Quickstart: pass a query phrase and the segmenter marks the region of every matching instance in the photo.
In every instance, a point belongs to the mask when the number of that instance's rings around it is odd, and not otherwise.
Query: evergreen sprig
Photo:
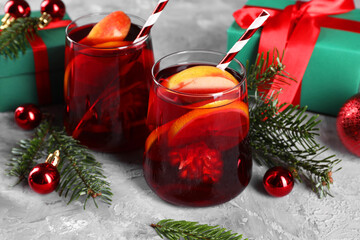
[[[18,148],[13,148],[12,152],[15,156],[9,162],[7,171],[8,175],[15,176],[19,179],[18,183],[27,178],[30,171],[37,163],[44,162],[49,153],[53,153],[55,150],[59,150],[61,160],[58,168],[60,175],[60,183],[56,190],[59,195],[69,199],[68,204],[75,200],[79,199],[81,196],[85,196],[84,209],[88,199],[92,198],[97,207],[96,199],[99,198],[107,204],[111,204],[112,193],[110,187],[103,172],[101,163],[97,162],[93,155],[89,152],[87,148],[80,144],[78,141],[67,135],[65,131],[52,126],[51,121],[44,120],[36,130],[34,135],[31,139],[21,140]]]
[[[263,89],[269,89],[270,87],[274,87],[277,89],[280,89],[282,84],[290,85],[292,81],[297,81],[289,75],[285,70],[285,66],[282,62],[283,54],[281,56],[277,49],[274,49],[272,53],[272,57],[270,57],[270,51],[267,52],[265,58],[264,53],[258,55],[255,61],[256,64],[250,64],[248,60],[246,63],[246,67],[248,83],[248,89],[253,90],[257,89],[260,84]],[[277,79],[279,83],[275,87],[274,85],[273,80]]]
[[[37,127],[33,137],[29,139],[20,140],[19,147],[13,148],[11,152],[14,156],[9,162],[7,171],[8,175],[18,177],[18,181],[17,184],[21,182],[22,180],[26,179],[31,169],[35,164],[37,160],[42,158],[44,155],[44,150],[45,146],[46,138],[49,133],[50,129],[50,121],[45,121],[38,128]]]
[[[151,224],[151,228],[152,226],[161,238],[165,237],[170,240],[177,240],[181,239],[190,240],[241,240],[243,236],[236,233],[232,233],[232,231],[218,226],[211,226],[204,224],[200,224],[196,222],[186,221],[182,220],[178,221],[171,219],[165,219],[160,221],[156,224]]]
[[[12,59],[16,59],[19,55],[19,53],[25,53],[27,48],[29,45],[28,39],[32,39],[37,32],[39,22],[39,18],[33,17],[27,17],[25,18],[18,18],[13,21],[8,27],[0,31],[0,55],[2,55],[6,58]]]
[[[293,171],[295,176],[301,181],[305,181],[320,197],[325,196],[329,194],[330,185],[333,181],[331,176],[333,169],[341,160],[335,158],[335,155],[322,157],[328,149],[317,143],[315,137],[319,135],[318,130],[318,124],[322,121],[318,120],[318,114],[310,117],[306,114],[306,107],[293,106],[285,103],[280,105],[277,99],[277,95],[281,94],[281,90],[273,92],[270,96],[266,96],[258,91],[258,87],[262,84],[271,84],[270,78],[266,73],[271,73],[272,78],[280,78],[287,84],[293,80],[285,71],[285,67],[281,62],[280,58],[273,59],[272,64],[268,65],[270,62],[268,53],[265,60],[263,55],[258,55],[256,62],[260,62],[256,68],[252,66],[248,78],[249,86],[249,90],[255,93],[249,96],[250,114],[250,133],[254,159],[260,164],[266,165],[269,167],[280,165],[287,167]]]

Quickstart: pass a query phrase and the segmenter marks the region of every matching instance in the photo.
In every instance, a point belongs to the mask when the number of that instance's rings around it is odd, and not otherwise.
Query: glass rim
[[[219,92],[211,93],[187,93],[179,91],[174,90],[162,85],[163,84],[159,83],[155,76],[155,69],[160,63],[163,60],[174,55],[177,55],[189,53],[207,53],[214,54],[220,56],[225,56],[225,54],[221,52],[217,51],[209,50],[196,49],[198,50],[184,50],[171,53],[166,55],[162,57],[157,61],[156,61],[151,70],[152,78],[154,82],[157,86],[175,94],[180,95],[192,97],[218,97],[222,96],[226,94],[230,94],[233,91],[238,88],[241,88],[242,84],[246,81],[246,71],[244,65],[238,60],[234,58],[232,61],[235,61],[244,71],[244,76],[238,84],[237,84],[233,87]],[[237,72],[239,72],[232,68],[231,69],[233,70]],[[188,62],[191,63],[191,61]]]
[[[113,12],[95,12],[97,13],[92,13],[81,16],[77,18],[71,22],[66,26],[65,31],[66,39],[72,43],[73,44],[91,49],[101,50],[102,49],[113,49],[120,50],[129,48],[140,45],[144,42],[149,39],[150,35],[150,33],[140,41],[136,43],[131,43],[131,44],[119,47],[95,47],[84,44],[82,44],[78,42],[73,40],[69,35],[70,28],[74,23],[76,26],[76,22],[79,20],[93,16],[107,15]],[[131,18],[132,18],[139,20],[142,24],[142,28],[146,21],[142,18],[132,14],[124,13]]]

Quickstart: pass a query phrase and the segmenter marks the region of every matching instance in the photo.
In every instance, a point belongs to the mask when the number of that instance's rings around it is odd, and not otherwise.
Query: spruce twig
[[[40,159],[44,155],[45,141],[51,127],[51,123],[48,121],[46,121],[37,128],[34,136],[30,139],[21,140],[18,147],[12,149],[12,153],[14,156],[7,165],[9,167],[8,171],[8,175],[18,177],[18,181],[16,184],[20,183],[22,180],[26,179],[31,169],[35,164],[36,160]]]
[[[192,240],[241,240],[243,236],[237,233],[233,233],[229,230],[222,228],[218,226],[211,226],[204,224],[200,224],[196,222],[185,221],[183,220],[177,221],[170,219],[165,219],[160,221],[156,224],[151,224],[151,227],[153,227],[159,236],[162,238],[166,237],[167,239],[174,240],[181,240],[179,239]]]
[[[63,155],[62,160],[62,164],[59,168],[61,176],[65,177],[65,180],[60,182],[58,189],[60,197],[63,193],[65,197],[70,196],[69,204],[83,195],[87,195],[84,206],[85,207],[87,200],[91,197],[94,201],[99,196],[106,204],[111,204],[111,198],[112,194],[109,187],[109,183],[105,181],[106,178],[102,170],[102,165],[98,162],[94,158],[83,145],[80,145],[78,141],[69,136],[67,136],[64,130],[60,131],[54,131],[49,137],[49,141],[55,145],[51,146],[54,150],[59,149]],[[97,202],[93,202],[97,207]]]
[[[318,144],[315,138],[319,135],[318,130],[318,124],[322,121],[318,120],[318,114],[310,117],[306,114],[306,107],[293,106],[285,104],[279,105],[277,99],[277,95],[280,94],[281,89],[267,97],[258,92],[258,87],[264,83],[268,84],[270,80],[269,75],[273,78],[280,76],[283,80],[288,82],[293,80],[284,71],[285,66],[281,62],[279,58],[273,60],[270,65],[269,53],[265,60],[262,55],[258,55],[257,61],[260,65],[250,67],[250,74],[248,78],[249,85],[255,94],[249,96],[250,112],[250,134],[254,160],[263,165],[270,167],[280,165],[287,167],[295,171],[298,179],[309,184],[313,191],[321,197],[328,195],[332,179],[331,175],[335,166],[341,161],[333,155],[321,158],[328,149]]]
[[[9,161],[7,171],[8,175],[19,177],[18,183],[27,178],[30,171],[35,165],[45,160],[48,154],[60,149],[60,156],[61,160],[58,168],[60,175],[60,182],[56,191],[62,196],[69,199],[68,204],[75,200],[78,200],[81,196],[85,196],[84,209],[89,198],[93,198],[95,206],[98,206],[95,200],[99,198],[107,204],[111,204],[112,193],[110,187],[103,172],[101,163],[97,162],[93,155],[89,153],[87,148],[80,144],[78,141],[67,135],[65,131],[57,129],[47,120],[43,120],[37,129],[34,135],[31,139],[21,140],[18,148],[13,148],[12,153],[16,156]]]
[[[260,85],[264,89],[268,89],[271,87],[275,87],[275,89],[281,89],[281,85],[283,84],[287,85],[291,84],[291,81],[297,81],[288,74],[285,70],[285,66],[282,62],[283,57],[284,53],[280,56],[280,55],[277,49],[274,49],[272,58],[270,60],[270,52],[266,52],[266,58],[264,53],[258,54],[255,63],[250,65],[249,61],[246,62],[247,77],[248,83],[248,89],[252,91],[256,90]],[[275,79],[279,80],[280,85],[274,86],[272,81]]]
[[[33,17],[27,17],[25,18],[18,18],[13,21],[8,27],[0,31],[0,55],[4,55],[4,58],[15,59],[18,57],[20,52],[23,54],[25,53],[27,48],[29,45],[28,39],[32,39],[37,32],[39,22],[39,18]]]

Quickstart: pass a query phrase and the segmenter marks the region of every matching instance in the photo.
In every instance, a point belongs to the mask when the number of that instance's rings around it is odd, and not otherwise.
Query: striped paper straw
[[[267,19],[270,15],[267,11],[263,10],[262,10],[261,14],[255,19],[249,27],[239,39],[228,52],[225,56],[220,62],[217,66],[217,68],[224,70],[227,68],[227,67],[237,54],[246,44],[253,35],[262,25]]]
[[[150,30],[159,17],[169,0],[159,0],[159,1],[156,7],[153,12],[150,16],[145,23],[145,24],[134,41],[133,43],[136,43],[142,40],[149,34]]]

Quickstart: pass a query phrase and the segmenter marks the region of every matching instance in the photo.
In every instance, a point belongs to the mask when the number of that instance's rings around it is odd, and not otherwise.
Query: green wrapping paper
[[[29,45],[24,55],[20,53],[18,58],[13,60],[4,58],[4,57],[0,55],[0,112],[7,111],[12,111],[21,104],[28,103],[40,104],[38,96],[39,94],[36,82],[34,55],[33,50]],[[44,74],[49,74],[51,97],[51,104],[58,104],[63,102],[63,88],[64,66],[65,40],[65,27],[60,27],[51,29],[41,30],[37,31],[39,36],[45,44],[48,56],[48,71]],[[40,17],[40,12],[33,12],[31,17]],[[69,16],[66,14],[63,20],[70,20]]]
[[[336,116],[340,109],[347,99],[359,92],[360,82],[360,34],[355,32],[341,30],[322,27],[302,80],[300,103],[301,106],[308,106],[308,110],[324,114]],[[259,29],[252,37],[249,41],[236,57],[240,61],[245,64],[248,59],[250,64],[254,63],[258,51],[261,29]],[[246,6],[257,6],[265,8],[279,9],[283,9],[287,6],[295,3],[297,1],[289,0],[279,0],[275,1],[257,0],[249,0]],[[234,44],[245,31],[234,21],[227,32],[228,36],[228,50]],[[356,9],[344,14],[334,15],[332,17],[340,18],[360,22],[360,10]]]

